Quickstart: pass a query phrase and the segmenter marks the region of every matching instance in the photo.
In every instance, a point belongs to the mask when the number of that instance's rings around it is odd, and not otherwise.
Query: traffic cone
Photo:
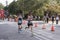
[[[55,31],[55,29],[53,25],[52,24],[51,31]]]
[[[44,24],[43,23],[42,29],[46,29],[46,25]]]
[[[38,25],[39,24],[35,23],[35,27],[38,27]]]

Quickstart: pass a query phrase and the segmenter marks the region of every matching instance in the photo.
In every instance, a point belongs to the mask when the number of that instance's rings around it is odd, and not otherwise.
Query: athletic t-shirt
[[[18,23],[22,23],[22,18],[19,18],[18,21]]]

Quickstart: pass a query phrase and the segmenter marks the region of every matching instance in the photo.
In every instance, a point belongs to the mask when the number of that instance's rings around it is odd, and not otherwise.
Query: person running
[[[32,16],[28,16],[28,24],[27,22],[28,27],[24,27],[26,28],[24,29],[29,28],[33,26],[32,20]]]
[[[56,20],[56,24],[58,24],[59,18],[57,15]]]
[[[22,27],[22,17],[23,16],[19,15],[18,20],[18,32],[21,31]]]
[[[31,35],[33,38],[33,27],[32,29],[33,25],[32,20],[33,20],[33,16],[31,15],[29,15],[28,18],[28,24],[27,22],[28,27],[25,27],[25,29],[30,28],[31,30]]]

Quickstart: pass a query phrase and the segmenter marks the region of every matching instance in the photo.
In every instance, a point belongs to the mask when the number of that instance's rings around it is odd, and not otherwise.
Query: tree
[[[5,6],[0,3],[0,9],[3,9],[4,7]]]
[[[43,6],[46,6],[44,5],[49,3],[49,0],[17,0],[16,2],[14,1],[10,4],[8,8],[10,13],[15,14],[19,11],[20,11],[21,9],[24,14],[28,14],[30,10],[31,11],[33,12],[33,15],[43,15],[44,11]]]
[[[44,5],[43,8],[45,11],[49,10],[51,15],[53,14],[57,14],[55,13],[60,14],[60,10],[59,12],[60,8],[60,6],[58,2],[59,1],[60,1],[60,0],[53,0],[49,0],[49,3]]]
[[[18,4],[20,8],[20,9],[24,11],[24,13],[28,13],[31,9],[32,12],[36,11],[41,8],[43,7],[44,3],[47,3],[49,1],[45,0],[18,0]],[[38,11],[37,13],[39,13]]]
[[[9,13],[14,14],[16,14],[18,9],[17,6],[18,8],[17,2],[13,1],[8,7]]]

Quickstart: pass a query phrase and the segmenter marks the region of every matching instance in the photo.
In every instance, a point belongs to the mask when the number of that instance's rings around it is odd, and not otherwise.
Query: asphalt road
[[[51,25],[50,21],[47,25],[47,22],[45,26],[46,28],[47,29],[42,29],[43,24],[40,22],[41,23],[37,22],[38,24],[37,25],[39,26],[35,27],[33,25],[33,36],[32,38],[32,34],[30,30],[31,29],[25,29],[27,30],[23,29],[28,26],[25,24],[22,25],[23,27],[22,31],[19,33],[18,32],[18,26],[16,22],[10,22],[6,21],[8,22],[0,22],[0,40],[60,40],[60,25],[58,24],[57,26],[54,22],[55,31],[53,33],[51,30],[52,23]],[[34,25],[35,25],[35,24],[34,23]]]

